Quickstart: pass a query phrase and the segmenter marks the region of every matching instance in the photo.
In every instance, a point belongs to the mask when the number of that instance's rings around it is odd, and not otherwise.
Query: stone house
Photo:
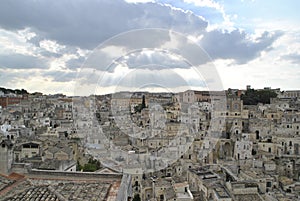
[[[41,150],[41,143],[39,142],[27,142],[19,144],[18,144],[14,150],[14,160],[17,162],[25,158],[31,158],[36,156],[40,156]]]
[[[237,160],[245,160],[251,158],[252,158],[252,151],[253,143],[252,141],[240,140],[242,141],[237,141],[235,142],[234,151],[234,158]]]
[[[10,173],[12,162],[13,164],[13,145],[11,141],[6,139],[2,140],[1,139],[0,146],[0,173],[6,175]]]

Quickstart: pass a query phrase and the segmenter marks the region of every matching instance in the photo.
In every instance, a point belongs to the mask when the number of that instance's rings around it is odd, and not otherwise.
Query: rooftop
[[[89,174],[81,174],[76,178],[73,173],[70,175],[60,172],[62,173],[50,173],[49,177],[45,174],[41,173],[33,174],[26,175],[25,178],[19,178],[16,182],[12,183],[8,183],[0,193],[1,200],[12,200],[16,201],[27,200],[34,200],[38,201],[43,200],[60,201],[71,200],[75,201],[88,200],[92,201],[105,200],[112,200],[112,196],[115,198],[121,182],[121,179],[119,175],[113,176],[108,177],[100,174],[94,177],[91,177],[96,174],[91,175]],[[6,180],[13,182],[14,181],[7,178]],[[2,176],[1,181],[2,183]]]
[[[217,196],[219,197],[217,198],[230,198],[231,197],[227,191],[223,186],[219,186],[215,188],[214,187],[214,191],[215,191]]]
[[[10,185],[15,181],[11,179],[10,179],[5,176],[0,175],[0,191],[5,188],[9,185]]]
[[[245,195],[236,195],[235,198],[236,201],[262,201],[262,198],[257,194],[247,194]]]

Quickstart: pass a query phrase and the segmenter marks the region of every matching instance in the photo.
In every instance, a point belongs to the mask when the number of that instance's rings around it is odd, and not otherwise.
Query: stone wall
[[[39,178],[43,178],[44,177],[48,179],[51,178],[55,179],[58,178],[63,179],[82,180],[121,180],[122,178],[122,174],[102,174],[90,172],[64,172],[60,171],[38,170],[35,169],[31,170],[25,175],[30,178],[35,178],[35,177]]]

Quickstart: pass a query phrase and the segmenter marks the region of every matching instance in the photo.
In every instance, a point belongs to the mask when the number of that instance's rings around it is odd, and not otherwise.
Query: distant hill
[[[0,86],[0,91],[1,91],[5,94],[10,94],[11,93],[21,95],[26,94],[30,94],[24,89],[19,90],[21,89],[8,89],[1,87]]]

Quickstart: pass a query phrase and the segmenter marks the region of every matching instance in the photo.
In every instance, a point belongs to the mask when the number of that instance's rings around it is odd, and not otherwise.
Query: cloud
[[[3,55],[4,54],[0,55],[0,66],[5,68],[20,69],[27,69],[34,68],[39,69],[44,68],[49,68],[49,61],[45,59],[38,57],[29,55],[17,54],[13,54]]]
[[[13,83],[19,82],[20,79],[25,79],[31,77],[33,77],[37,75],[36,69],[18,69],[14,70],[7,68],[0,68],[0,79],[2,84],[0,85],[4,86],[2,85],[10,86],[14,86]]]
[[[71,2],[66,0],[51,2],[45,0],[39,1],[29,0],[27,1],[17,0],[3,4],[0,8],[0,27],[11,30],[19,30],[28,27],[37,34],[40,39],[45,39],[52,40],[64,45],[78,46],[82,48],[92,49],[105,40],[119,33],[133,29],[147,28],[160,27],[158,28],[174,29],[178,31],[192,31],[197,33],[206,29],[207,23],[191,13],[184,13],[179,10],[175,10],[167,6],[155,3],[137,4],[130,4],[120,0],[111,1],[107,0],[98,1],[94,0],[88,2],[82,1]]]
[[[74,95],[74,81],[70,80],[65,82],[65,78],[69,79],[69,75],[65,72],[59,72],[63,75],[59,75],[58,72],[50,71],[46,69],[42,70],[36,69],[14,69],[0,68],[0,78],[2,87],[19,89],[23,88],[27,90],[31,93],[37,91],[45,93],[49,93],[53,94],[58,93],[63,93],[67,95]],[[65,76],[63,80],[59,78]],[[71,73],[73,72],[68,72]]]
[[[30,37],[29,41],[44,49],[43,56],[52,57],[59,57],[59,54],[63,54],[66,47],[79,47],[83,49],[92,49],[102,42],[120,33],[134,29],[153,28],[158,28],[169,29],[194,36],[205,35],[201,43],[204,49],[210,54],[212,58],[233,58],[240,62],[246,62],[254,58],[271,45],[276,39],[278,35],[272,35],[266,32],[259,42],[255,42],[247,39],[248,35],[237,30],[230,32],[220,30],[216,30],[209,32],[206,31],[208,24],[201,16],[196,15],[192,12],[181,9],[168,5],[157,3],[141,3],[135,4],[117,0],[111,1],[105,0],[95,1],[97,0],[71,2],[64,0],[55,2],[27,0],[27,1],[17,0],[4,4],[0,8],[0,27],[11,30],[29,29],[36,34]],[[207,7],[222,11],[223,9],[221,5],[210,0],[206,0],[196,4],[196,1],[187,1],[188,4],[192,4],[202,7]],[[157,45],[160,41],[160,35],[156,36],[144,35],[141,41],[146,42],[148,37],[157,37]],[[118,46],[122,46],[122,41],[118,41]],[[131,38],[134,45],[137,40]]]
[[[189,64],[179,55],[175,55],[171,53],[163,51],[157,50],[141,50],[143,51],[134,52],[117,61],[118,62],[125,63],[127,64],[129,68],[141,68],[145,69],[148,68],[154,70],[166,69],[179,68],[190,68],[190,64]]]
[[[298,64],[299,66],[300,62],[300,54],[298,53],[289,53],[291,54],[287,54],[280,57],[282,60],[286,60],[294,64]]]
[[[92,88],[89,90],[100,88],[114,87],[116,91],[120,91],[125,88],[132,90],[130,91],[141,90],[144,88],[150,88],[154,86],[157,88],[165,89],[169,89],[179,87],[184,87],[188,88],[197,87],[206,87],[204,79],[191,69],[183,72],[178,69],[148,70],[150,69],[130,69],[125,66],[117,66],[112,74],[105,71],[99,71],[92,69],[82,69],[76,83],[79,86],[77,87],[81,94],[86,92],[82,91],[81,93],[80,88],[83,86],[89,86]],[[187,73],[191,73],[194,75],[187,75]]]
[[[118,83],[113,83],[115,84],[113,85],[122,86],[139,89],[147,86],[151,86],[156,85],[161,87],[162,88],[169,88],[183,86],[190,86],[187,82],[182,76],[171,70],[158,70],[139,69],[137,70],[131,71],[125,75],[121,77],[122,78],[118,80]]]
[[[77,72],[72,71],[68,72],[62,71],[48,71],[41,73],[43,77],[48,78],[54,81],[55,82],[68,82],[74,80],[75,80],[77,73]]]
[[[261,52],[270,50],[271,47],[274,41],[278,39],[283,33],[278,31],[278,32],[271,33],[266,31],[262,35],[258,37],[253,40],[243,31],[237,30],[230,32],[225,31],[224,33],[219,30],[215,30],[205,34],[203,38],[201,39],[200,44],[207,52],[213,59],[234,59],[238,63],[242,64],[247,62],[260,56]]]
[[[79,57],[68,60],[65,65],[66,65],[67,68],[72,70],[77,69],[79,69],[84,63],[86,59],[86,58],[82,56],[79,56]]]
[[[152,0],[125,0],[126,2],[131,3],[136,3],[134,4],[138,3],[142,3],[155,2]]]
[[[77,59],[83,62],[81,57],[85,57],[87,55],[87,51],[71,46],[66,46],[58,44],[56,41],[46,40],[40,40],[33,43],[27,41],[37,37],[37,35],[29,30],[29,28],[24,29],[14,32],[5,30],[0,28],[0,66],[2,67],[14,69],[28,68],[43,69],[53,67],[54,60],[57,64],[58,60],[60,65],[64,66],[63,62],[66,62],[71,59]]]
[[[194,0],[171,1],[165,0],[151,2],[140,0],[127,2],[122,0],[92,0],[88,1],[80,0],[72,1],[64,0],[52,2],[45,0],[30,0],[26,1],[17,0],[3,3],[0,8],[0,66],[9,69],[23,69],[40,70],[30,75],[40,79],[46,79],[45,83],[55,83],[57,87],[73,79],[80,68],[85,68],[80,75],[78,84],[97,85],[99,78],[104,72],[107,82],[102,85],[111,88],[123,84],[128,87],[131,78],[138,86],[150,81],[159,83],[163,85],[177,87],[183,85],[181,81],[165,83],[166,80],[176,78],[172,73],[174,69],[187,70],[180,74],[186,84],[202,86],[203,83],[198,83],[197,78],[188,76],[189,66],[185,61],[197,66],[211,62],[210,58],[204,53],[198,54],[199,44],[215,62],[217,59],[229,61],[237,65],[250,63],[268,52],[273,48],[273,43],[284,33],[280,32],[265,32],[257,36],[252,35],[247,32],[236,29],[232,30],[232,26],[220,26],[213,30],[209,29],[212,24],[223,24],[230,23],[229,17],[225,12],[223,6],[219,1],[207,0],[198,1]],[[280,58],[296,63],[300,60],[298,55],[288,54]],[[14,75],[18,78],[28,74],[23,71],[19,71],[22,75],[10,74],[6,71],[2,76],[9,75],[11,79]],[[125,32],[133,32],[133,30],[144,30],[138,34],[119,34]],[[129,69],[125,70],[118,68],[118,64],[123,64]],[[206,78],[212,78],[215,72],[209,71]],[[189,41],[187,37],[196,38],[196,43]],[[178,37],[173,31],[181,33],[183,37]],[[160,82],[154,78],[154,73],[159,78]],[[171,31],[162,33],[159,29]],[[148,73],[145,77],[139,72]],[[141,48],[150,49],[149,53]],[[151,29],[147,28],[157,28],[156,32]],[[122,81],[122,76],[128,77]],[[104,46],[96,48],[99,44]],[[35,83],[41,83],[36,80]]]

